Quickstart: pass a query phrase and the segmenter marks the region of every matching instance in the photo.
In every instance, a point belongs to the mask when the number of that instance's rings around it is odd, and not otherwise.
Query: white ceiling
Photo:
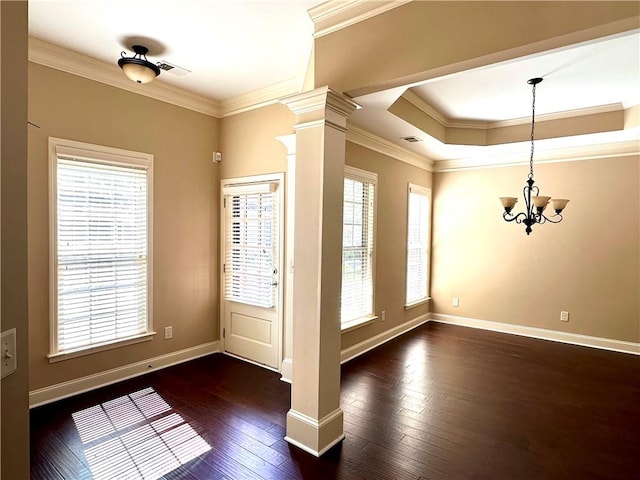
[[[214,100],[227,100],[257,90],[281,84],[301,86],[310,57],[313,41],[313,24],[306,10],[324,2],[311,0],[31,0],[29,26],[31,36],[114,65],[124,49],[130,54],[130,46],[135,42],[151,48],[147,58],[153,62],[162,60],[192,71],[183,78],[164,71],[157,80]],[[508,156],[528,150],[522,144],[488,147],[466,147],[442,144],[415,127],[387,112],[387,108],[409,87],[420,97],[450,119],[496,121],[528,117],[531,111],[531,88],[525,80],[538,76],[546,78],[537,90],[537,115],[622,103],[625,108],[640,104],[640,33],[637,31],[430,80],[422,84],[400,87],[354,99],[365,108],[350,116],[350,123],[421,156],[437,160]],[[639,141],[640,131],[636,130],[553,140],[539,142],[541,150],[588,143],[596,144],[617,141]],[[400,139],[411,134],[420,138],[424,142],[409,144]]]
[[[149,48],[148,59],[154,63],[162,60],[191,71],[185,77],[179,77],[164,71],[156,81],[165,82],[215,100],[224,100],[252,91],[283,82],[302,81],[310,56],[313,39],[313,24],[307,12],[309,8],[323,2],[315,0],[58,0],[30,0],[29,5],[29,31],[31,36],[114,65],[124,49],[130,57],[132,44],[139,43]]]

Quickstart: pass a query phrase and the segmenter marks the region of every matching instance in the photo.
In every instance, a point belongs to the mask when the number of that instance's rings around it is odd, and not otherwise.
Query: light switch
[[[1,377],[3,378],[16,371],[17,367],[16,344],[16,328],[11,329],[1,333],[1,347],[0,354],[2,363],[1,366]]]

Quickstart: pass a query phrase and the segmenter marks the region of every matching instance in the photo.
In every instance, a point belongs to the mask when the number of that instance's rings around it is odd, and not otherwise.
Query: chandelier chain
[[[530,165],[530,172],[527,178],[533,178],[533,170],[534,148],[534,142],[535,120],[535,103],[536,85],[535,82],[532,86],[532,110],[531,133],[531,137],[530,135],[531,142]]]

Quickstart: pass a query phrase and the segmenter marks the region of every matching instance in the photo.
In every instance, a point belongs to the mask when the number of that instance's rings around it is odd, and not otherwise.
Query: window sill
[[[341,326],[341,333],[346,333],[373,323],[378,317],[374,315],[363,317],[343,323]]]
[[[427,303],[431,301],[431,297],[426,297],[426,298],[407,304],[404,307],[405,311],[413,308]]]
[[[147,333],[125,339],[90,347],[84,348],[80,350],[76,350],[51,354],[47,355],[50,364],[66,360],[96,353],[116,348],[152,340],[156,332],[152,331]]]

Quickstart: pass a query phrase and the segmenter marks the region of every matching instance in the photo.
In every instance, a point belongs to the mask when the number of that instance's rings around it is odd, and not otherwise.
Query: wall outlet
[[[383,310],[381,312],[381,321],[385,321],[386,319],[386,312],[387,311]]]
[[[459,307],[459,298],[455,297],[452,300],[452,306],[455,307]]]
[[[164,330],[164,335],[165,339],[169,339],[173,338],[173,335],[172,326],[166,326]]]
[[[567,311],[561,311],[560,316],[560,321],[567,322],[569,321],[569,312]]]

